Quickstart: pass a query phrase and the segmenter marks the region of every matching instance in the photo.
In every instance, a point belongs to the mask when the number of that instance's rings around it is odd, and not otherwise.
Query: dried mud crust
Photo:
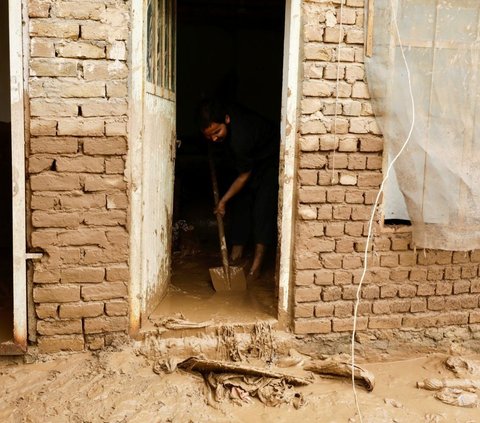
[[[298,421],[335,422],[358,422],[351,387],[348,381],[323,378],[316,376],[313,384],[298,388],[307,402],[298,410],[290,405],[267,407],[256,400],[241,406],[228,402],[219,403],[215,409],[207,404],[205,393],[205,383],[202,377],[182,372],[158,375],[153,370],[153,360],[139,353],[131,346],[119,351],[106,351],[94,354],[63,354],[35,361],[31,364],[0,358],[0,422],[110,422],[294,422]],[[375,389],[370,393],[361,388],[357,390],[364,421],[381,423],[390,422],[480,422],[479,409],[463,409],[444,404],[434,398],[429,391],[417,389],[415,385],[418,380],[429,377],[448,377],[452,373],[444,367],[445,355],[434,354],[390,362],[361,364],[375,375],[376,381]]]

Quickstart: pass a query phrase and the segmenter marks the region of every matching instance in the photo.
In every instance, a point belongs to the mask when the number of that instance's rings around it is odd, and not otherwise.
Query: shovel
[[[228,260],[228,254],[223,219],[221,215],[216,213],[218,229],[220,246],[223,267],[210,268],[209,270],[211,278],[215,291],[219,292],[230,291],[242,291],[246,290],[246,280],[243,268],[238,266],[230,266]],[[215,207],[217,207],[219,200],[219,193],[216,172],[211,148],[209,145],[209,163],[214,197]]]

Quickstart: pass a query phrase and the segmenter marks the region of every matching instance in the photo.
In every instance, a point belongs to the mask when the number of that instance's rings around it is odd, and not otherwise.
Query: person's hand
[[[215,214],[219,214],[222,217],[224,217],[226,210],[226,202],[225,202],[221,200],[218,204],[214,211]]]

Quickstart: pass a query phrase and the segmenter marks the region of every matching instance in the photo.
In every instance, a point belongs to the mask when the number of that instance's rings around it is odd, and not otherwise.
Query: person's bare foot
[[[259,278],[263,261],[263,260],[265,253],[265,245],[263,244],[256,244],[255,246],[255,250],[253,262],[250,270],[248,275],[248,279],[253,281]]]

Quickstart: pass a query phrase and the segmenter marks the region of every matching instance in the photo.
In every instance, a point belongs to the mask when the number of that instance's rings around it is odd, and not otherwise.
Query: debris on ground
[[[417,388],[435,391],[434,397],[447,404],[456,406],[473,408],[480,405],[479,397],[475,391],[480,390],[480,378],[476,379],[468,378],[464,376],[475,376],[480,377],[480,362],[456,356],[452,356],[445,359],[444,366],[457,375],[457,378],[427,378],[417,383]]]
[[[445,366],[459,377],[463,377],[474,376],[480,377],[480,362],[475,360],[461,357],[457,356],[452,356],[447,358],[445,362]]]
[[[311,383],[314,377],[300,377],[276,370],[268,369],[241,362],[234,362],[214,360],[201,357],[191,357],[178,363],[174,358],[163,362],[159,361],[154,364],[153,371],[158,374],[171,373],[177,368],[189,372],[199,372],[203,377],[207,390],[207,403],[215,408],[215,403],[229,400],[239,405],[251,402],[254,397],[259,399],[262,403],[268,406],[276,406],[282,404],[289,404],[297,408],[301,407],[305,402],[303,396],[293,388],[297,386],[305,386]]]
[[[208,327],[213,325],[214,323],[212,320],[200,322],[193,322],[186,319],[183,314],[179,313],[174,315],[162,318],[153,322],[156,327],[163,327],[166,329],[172,330],[195,329]]]
[[[352,366],[350,357],[342,354],[337,356],[329,357],[325,359],[313,360],[304,366],[304,369],[321,375],[348,377],[352,377]],[[354,367],[354,377],[355,381],[365,387],[367,391],[371,391],[374,389],[375,381],[374,375],[369,371],[355,364]]]
[[[253,326],[251,334],[251,342],[248,351],[249,355],[263,360],[267,363],[272,363],[274,359],[275,351],[276,350],[273,338],[271,324],[267,322],[258,322]]]
[[[294,386],[306,386],[312,382],[312,377],[298,377],[281,371],[266,369],[261,367],[253,366],[247,363],[235,362],[237,363],[210,359],[199,357],[191,357],[179,363],[178,364],[178,368],[189,371],[196,371],[203,374],[212,372],[215,373],[229,373],[241,375],[272,378],[275,379],[282,379]]]
[[[479,406],[479,399],[477,394],[472,392],[468,392],[462,389],[452,388],[444,388],[436,393],[434,397],[447,404],[456,406],[473,408]]]
[[[226,359],[234,361],[244,361],[244,356],[241,351],[240,347],[235,334],[235,327],[228,325],[224,325],[217,329],[218,345],[218,350],[217,352],[224,356]]]
[[[430,390],[440,390],[444,388],[449,388],[469,390],[474,390],[480,389],[480,380],[466,379],[446,379],[428,378],[421,382],[417,382],[417,387],[420,388]]]

